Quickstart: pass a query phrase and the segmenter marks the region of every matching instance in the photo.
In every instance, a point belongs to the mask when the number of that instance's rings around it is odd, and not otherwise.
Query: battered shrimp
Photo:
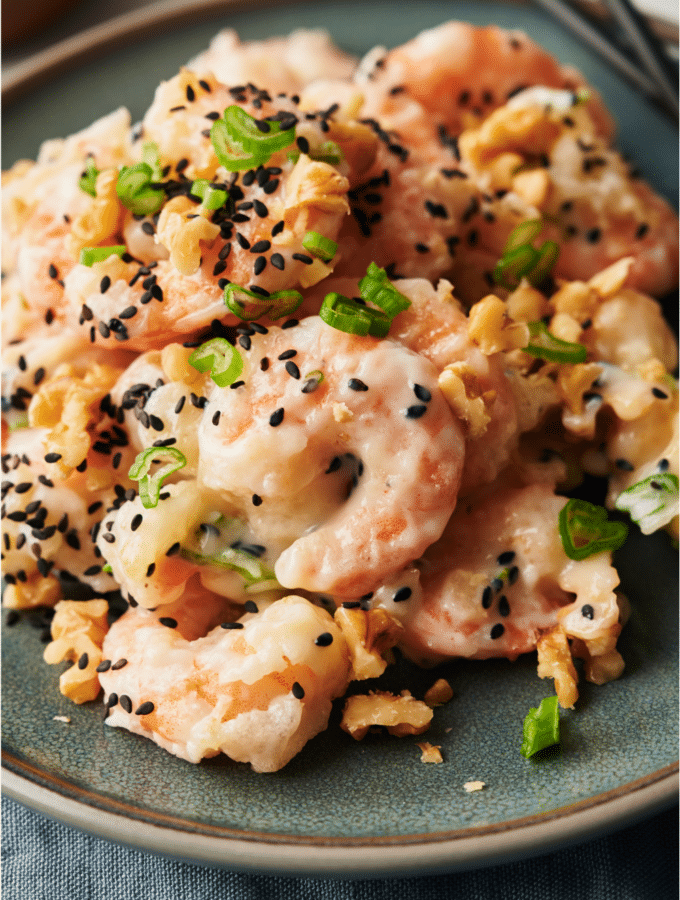
[[[543,219],[542,239],[555,240],[561,248],[553,273],[569,280],[586,280],[619,259],[632,256],[626,285],[659,297],[678,285],[678,217],[667,203],[633,175],[630,167],[599,133],[586,105],[572,103],[570,96],[541,89],[525,90],[489,116],[483,123],[461,133],[458,143],[462,167],[480,190],[477,207],[461,237],[472,249],[472,257],[462,262],[492,273],[512,229],[522,220]]]
[[[261,86],[265,85],[272,91],[296,94],[305,85],[320,78],[351,78],[358,61],[335,46],[326,32],[320,29],[298,29],[286,37],[277,37],[262,41],[241,42],[233,29],[224,29],[213,38],[208,49],[190,61],[186,67],[197,73],[211,73],[221,82],[228,85],[244,85],[251,83]]]
[[[450,521],[441,539],[426,551],[419,565],[419,580],[406,573],[404,584],[412,585],[405,600],[399,593],[400,581],[376,593],[372,602],[389,610],[404,624],[403,646],[418,663],[430,665],[451,657],[484,658],[517,656],[535,649],[539,636],[560,624],[567,634],[589,642],[596,655],[612,648],[619,631],[619,612],[614,591],[619,577],[611,565],[611,553],[604,552],[578,562],[565,555],[558,529],[558,515],[567,500],[554,494],[550,484],[534,484],[523,487],[506,487],[502,481],[463,502]]]
[[[573,90],[586,87],[590,95],[588,105],[597,122],[599,133],[609,137],[613,132],[613,122],[598,96],[575,69],[563,66],[520,31],[506,31],[495,26],[477,27],[466,23],[453,21],[422,32],[409,42],[388,52],[378,47],[362,62],[360,69],[369,79],[364,85],[367,95],[380,113],[383,99],[398,97],[402,92],[417,100],[428,112],[436,124],[454,136],[470,124],[483,118],[521,88],[534,85]]]
[[[30,330],[34,333],[53,323],[56,328],[67,316],[63,294],[63,279],[77,261],[69,242],[73,225],[91,206],[93,199],[78,186],[89,156],[99,169],[131,163],[128,110],[120,109],[65,140],[49,140],[42,145],[36,162],[21,161],[3,175],[3,274],[14,273],[8,290],[3,292],[11,302],[6,306],[3,296],[3,340],[7,342],[24,336]]]
[[[109,712],[107,723],[150,738],[170,752],[193,763],[222,752],[238,762],[249,762],[256,772],[277,771],[302,749],[303,745],[327,726],[332,700],[345,692],[349,679],[349,655],[343,635],[326,612],[299,597],[290,595],[257,614],[246,614],[240,621],[219,627],[194,640],[185,639],[173,622],[142,609],[129,610],[110,629],[103,644],[103,656],[114,664],[100,676]],[[114,665],[120,658],[127,661],[121,668]]]
[[[282,552],[274,569],[282,586],[356,596],[372,589],[385,573],[398,569],[438,537],[455,505],[463,459],[463,435],[438,387],[436,368],[422,357],[388,340],[351,336],[330,327],[316,317],[309,317],[294,328],[271,328],[266,335],[255,333],[246,340],[244,385],[230,391],[213,387],[199,429],[199,483],[233,498],[249,511],[248,518],[267,541],[268,506],[276,499],[292,510],[306,503],[308,489],[323,482],[322,475],[337,472],[348,455],[355,462],[350,497],[327,520],[309,523],[310,530]]]

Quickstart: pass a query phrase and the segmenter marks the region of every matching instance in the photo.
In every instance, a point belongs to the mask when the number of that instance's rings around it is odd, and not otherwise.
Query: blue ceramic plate
[[[551,688],[537,678],[535,658],[481,663],[455,662],[442,670],[456,691],[452,701],[437,711],[428,740],[443,747],[444,765],[424,766],[414,740],[370,735],[360,744],[338,729],[339,709],[328,728],[281,772],[262,776],[220,757],[194,767],[134,735],[104,726],[102,705],[74,706],[58,693],[59,668],[43,665],[39,614],[3,631],[3,786],[7,794],[48,815],[104,838],[188,860],[253,870],[324,875],[399,874],[468,866],[542,852],[627,823],[671,803],[677,795],[677,557],[664,534],[645,539],[634,533],[619,563],[624,587],[634,612],[619,642],[627,667],[622,679],[602,687],[584,684],[577,710],[562,715],[562,750],[536,763],[519,755],[523,717]],[[343,48],[360,55],[375,44],[398,45],[422,29],[452,18],[522,28],[563,60],[575,64],[600,89],[621,124],[620,145],[658,190],[674,199],[677,194],[677,137],[672,125],[543,13],[519,5],[461,2],[423,2],[401,5],[359,2],[295,3],[243,13],[243,4],[194,4],[150,9],[79,38],[30,67],[12,89],[13,100],[4,110],[3,167],[35,154],[42,138],[68,134],[123,103],[139,118],[151,100],[155,85],[206,45],[216,29],[231,24],[245,39],[285,33],[298,26],[325,26]],[[436,676],[402,664],[385,680],[388,687],[408,686],[420,697]],[[470,780],[484,780],[485,789],[468,795],[462,786]],[[58,75],[66,62],[72,71]]]

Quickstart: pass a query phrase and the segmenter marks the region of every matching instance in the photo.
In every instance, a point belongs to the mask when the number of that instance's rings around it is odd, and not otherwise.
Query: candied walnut
[[[168,250],[171,262],[179,272],[185,275],[192,275],[199,269],[201,261],[201,242],[211,246],[220,231],[220,227],[209,220],[201,211],[201,207],[187,197],[179,196],[168,201],[163,207],[158,222],[156,240]],[[187,218],[190,214],[194,218]]]
[[[426,763],[432,763],[436,764],[443,763],[443,759],[440,745],[433,745],[428,742],[419,742],[417,745],[421,751],[421,762]]]
[[[598,656],[592,656],[589,651],[587,643],[579,639],[574,639],[572,643],[572,652],[573,656],[584,660],[584,670],[587,681],[599,685],[618,679],[624,671],[625,663],[619,652],[614,648]]]
[[[58,465],[63,475],[67,475],[86,458],[91,446],[94,429],[105,417],[100,408],[101,399],[108,394],[120,375],[121,370],[104,364],[94,364],[80,377],[72,364],[61,364],[52,378],[42,384],[32,399],[29,408],[29,422],[31,426],[51,429],[45,440],[45,445],[50,452],[58,452],[61,456]]]
[[[87,211],[73,220],[68,240],[68,250],[76,260],[84,247],[110,243],[120,229],[119,226],[122,219],[123,209],[116,192],[118,173],[117,169],[106,169],[97,176],[95,186],[96,195],[92,200]]]
[[[480,347],[481,351],[486,355],[491,355],[498,352],[525,348],[529,342],[529,329],[525,323],[516,323],[508,316],[505,303],[498,297],[491,294],[481,300],[472,307],[469,314],[468,333],[471,340]]]
[[[334,620],[341,630],[347,642],[350,651],[352,670],[351,680],[363,680],[380,676],[386,669],[388,662],[383,655],[399,641],[403,628],[402,624],[384,609],[363,610],[358,608],[354,609],[339,607],[335,613]]]
[[[60,675],[60,692],[78,704],[96,699],[100,686],[96,669],[102,659],[101,648],[108,629],[107,619],[108,605],[102,598],[88,601],[61,600],[55,608],[55,615],[51,625],[52,641],[44,650],[44,659],[49,664],[55,664],[67,659],[76,663]]]
[[[468,793],[482,790],[486,786],[485,782],[478,780],[466,782],[463,786],[464,790]]]
[[[584,411],[584,396],[590,389],[602,372],[602,367],[594,363],[579,363],[577,364],[560,366],[558,370],[557,387],[559,395],[571,413],[578,415]]]
[[[398,696],[377,690],[366,695],[355,695],[348,698],[344,707],[341,728],[346,731],[356,740],[361,740],[373,726],[385,726],[390,734],[397,736],[421,734],[429,728],[434,713],[424,702],[416,700],[408,691],[404,691]]]
[[[538,660],[538,674],[540,678],[550,677],[554,679],[556,693],[560,704],[564,708],[572,708],[578,698],[577,682],[578,678],[576,670],[573,664],[571,651],[566,634],[561,628],[556,628],[540,636],[537,642]]]
[[[561,125],[547,117],[546,113],[540,107],[510,108],[506,106],[497,109],[475,130],[464,131],[459,137],[459,147],[462,156],[469,159],[478,167],[483,167],[496,157],[503,153],[527,154],[534,156],[547,152],[561,132]]]
[[[564,313],[570,315],[580,323],[592,317],[599,303],[598,293],[588,284],[579,281],[563,282],[552,296],[550,301],[556,314]]]
[[[517,288],[508,295],[506,302],[506,312],[516,322],[525,322],[538,321],[550,312],[550,304],[546,297],[524,277]]]
[[[450,684],[444,678],[440,678],[428,689],[424,696],[424,700],[428,706],[433,707],[446,703],[453,697],[453,690]]]
[[[629,272],[634,262],[634,257],[626,257],[617,261],[590,278],[588,282],[589,287],[597,293],[601,298],[606,299],[616,294],[623,286],[627,278]]]
[[[512,179],[512,189],[527,205],[532,206],[539,207],[547,200],[551,185],[551,181],[547,171],[543,168],[528,170],[517,173]]]
[[[31,578],[22,583],[18,581],[12,585],[7,585],[4,591],[2,600],[3,606],[13,609],[23,609],[39,607],[53,607],[61,598],[61,588],[58,580],[53,574],[48,576]]]
[[[446,366],[439,376],[438,384],[451,408],[456,415],[466,427],[467,435],[472,438],[480,437],[486,430],[491,418],[489,410],[495,399],[496,391],[483,391],[477,376],[469,364],[463,361],[459,361]]]
[[[161,352],[160,365],[170,381],[181,382],[190,386],[194,384],[200,379],[204,377],[200,372],[189,363],[189,358],[194,352],[192,348],[184,348],[179,342],[165,345]]]
[[[317,212],[334,214],[349,213],[349,206],[346,194],[349,188],[348,180],[327,163],[312,160],[303,153],[286,180],[286,197],[284,213],[284,220],[286,228],[297,234],[303,234],[310,226],[310,219],[313,212]]]

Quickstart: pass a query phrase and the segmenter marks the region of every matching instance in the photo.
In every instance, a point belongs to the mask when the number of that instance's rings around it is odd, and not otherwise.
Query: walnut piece
[[[3,594],[2,603],[4,607],[12,609],[26,609],[44,606],[53,607],[61,598],[61,588],[58,579],[53,575],[30,578],[25,582],[17,582],[13,585],[7,585]]]
[[[119,221],[122,220],[123,209],[116,192],[118,173],[117,169],[111,168],[98,173],[95,185],[96,196],[92,200],[87,211],[73,220],[68,240],[68,250],[76,260],[84,247],[110,243],[119,230]]]
[[[220,227],[201,214],[201,208],[185,196],[178,196],[168,201],[163,208],[158,221],[156,240],[168,250],[171,262],[179,272],[185,275],[192,275],[199,269],[201,261],[201,242],[211,246],[220,231]],[[195,218],[187,218],[191,214]]]
[[[424,699],[428,706],[433,707],[446,703],[452,699],[453,695],[453,690],[450,684],[444,678],[440,678],[425,692]]]
[[[434,712],[423,702],[415,699],[408,691],[404,691],[398,696],[377,690],[366,695],[353,695],[347,699],[343,712],[341,727],[356,740],[362,740],[373,726],[385,726],[390,734],[400,737],[407,735],[421,734],[429,728]]]
[[[481,351],[486,355],[491,355],[498,352],[519,349],[527,346],[529,342],[529,329],[525,323],[516,323],[508,316],[505,303],[497,296],[490,294],[471,307],[469,316],[468,333],[471,340],[480,347]]]
[[[45,647],[44,658],[48,664],[55,664],[67,659],[76,663],[60,675],[60,692],[78,704],[96,699],[100,689],[99,679],[96,670],[102,659],[101,647],[108,628],[107,618],[108,604],[103,598],[86,601],[61,600],[55,608],[55,615],[51,625],[52,641]]]
[[[384,609],[363,610],[358,608],[352,609],[340,607],[335,612],[334,620],[341,630],[347,642],[350,652],[352,671],[351,680],[362,680],[381,676],[389,662],[382,656],[399,641],[403,628],[400,622]]]
[[[560,704],[564,708],[572,708],[578,698],[577,682],[578,676],[572,660],[572,656],[567,636],[563,630],[559,627],[542,635],[537,641],[538,661],[538,674],[540,678],[550,677],[554,679],[556,693]]]
[[[416,744],[421,749],[421,762],[426,763],[432,763],[436,764],[443,763],[443,759],[440,745],[433,745],[428,742],[420,742]]]

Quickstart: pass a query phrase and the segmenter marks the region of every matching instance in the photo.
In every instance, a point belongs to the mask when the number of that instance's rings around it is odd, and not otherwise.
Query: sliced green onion
[[[19,416],[9,423],[9,433],[28,427],[29,423],[28,414],[23,415]]]
[[[271,304],[267,312],[268,317],[273,321],[290,314],[297,310],[303,301],[302,293],[292,290],[282,290],[277,292],[271,293],[267,299]]]
[[[530,282],[535,286],[540,285],[550,274],[558,258],[560,251],[559,245],[553,241],[545,241],[538,252],[538,258],[534,266],[528,276]]]
[[[608,520],[606,509],[583,500],[573,498],[568,501],[559,514],[558,526],[563,547],[567,556],[573,560],[582,560],[592,555],[606,551],[614,551],[623,545],[627,537],[628,529],[626,523]]]
[[[616,510],[628,512],[632,520],[636,522],[644,534],[650,534],[668,524],[678,513],[679,479],[675,474],[666,472],[652,475],[633,485],[619,495],[615,503]]]
[[[106,574],[112,574],[112,567],[111,565],[107,563],[107,564],[103,565],[101,571]]]
[[[530,243],[537,237],[543,225],[540,219],[526,221],[515,227],[510,234],[503,251],[503,256],[505,256],[521,246]]]
[[[546,748],[558,744],[560,739],[559,730],[559,711],[557,695],[542,699],[538,708],[531,708],[525,718],[523,725],[523,737],[520,752],[527,759]]]
[[[131,166],[122,168],[119,174],[116,189],[117,194],[121,202],[135,215],[153,215],[160,210],[166,194],[161,190],[150,186],[154,180],[152,169],[147,163],[141,162]]]
[[[319,312],[320,318],[328,325],[343,332],[360,336],[384,337],[388,334],[392,319],[384,311],[363,306],[355,301],[340,294],[334,292],[326,295]]]
[[[509,290],[513,290],[518,285],[519,281],[531,271],[537,263],[539,258],[539,253],[531,245],[522,245],[503,256],[496,265],[493,272],[493,277],[496,283]]]
[[[79,185],[80,189],[94,197],[96,196],[96,180],[99,174],[99,171],[94,164],[94,160],[91,156],[86,159],[86,168],[79,180]]]
[[[295,127],[281,131],[281,124],[275,120],[256,120],[239,106],[233,105],[226,108],[221,119],[215,121],[211,129],[211,140],[219,161],[228,171],[237,171],[256,167],[267,162],[273,153],[290,145],[295,140]]]
[[[246,523],[239,519],[227,519],[221,516],[210,524],[210,531],[197,530],[190,546],[183,547],[181,551],[182,556],[200,565],[211,565],[234,572],[242,577],[246,585],[246,591],[257,591],[280,588],[273,571],[255,554],[243,540],[246,527]]]
[[[163,176],[162,169],[160,163],[159,150],[157,144],[153,142],[148,142],[143,145],[142,154],[142,162],[149,166],[151,170],[152,179],[159,182]]]
[[[303,247],[312,255],[326,262],[330,261],[335,255],[338,247],[337,243],[315,231],[310,231],[305,234],[302,243]]]
[[[210,372],[212,380],[220,387],[224,387],[234,383],[243,371],[243,359],[237,350],[224,338],[214,338],[200,345],[190,356],[188,362],[201,373]]]
[[[202,201],[202,207],[207,210],[212,211],[219,209],[225,204],[228,198],[228,193],[224,190],[214,187],[206,180],[200,179],[193,182],[190,193],[194,196],[200,197]]]
[[[244,321],[253,321],[266,314],[272,320],[278,319],[295,311],[303,302],[302,294],[294,290],[283,290],[272,293],[265,297],[258,293],[247,289],[235,284],[231,283],[224,288],[224,302],[228,309],[239,318]]]
[[[164,479],[174,472],[186,466],[187,462],[186,457],[178,449],[171,447],[151,447],[139,453],[131,467],[128,474],[131,479],[138,481],[139,495],[143,506],[147,509],[156,507],[159,501],[160,491]],[[153,475],[149,474],[152,465],[157,463],[162,464],[155,471]]]
[[[303,377],[305,381],[313,379],[317,384],[321,384],[325,378],[324,374],[321,370],[317,369],[310,372]]]
[[[308,155],[312,160],[325,162],[330,165],[339,165],[344,159],[344,155],[339,145],[332,141],[326,141],[317,147],[310,149]],[[301,153],[297,148],[288,152],[287,157],[291,162],[295,163],[299,160]]]
[[[87,266],[91,266],[95,263],[103,261],[113,255],[121,257],[126,253],[126,247],[122,244],[102,247],[85,247],[80,252],[79,263]]]
[[[563,341],[550,333],[544,322],[540,321],[529,322],[530,343],[524,348],[524,352],[539,358],[558,363],[580,363],[585,361],[587,357],[587,348],[582,344]]]
[[[389,280],[385,270],[379,267],[372,261],[368,267],[366,276],[359,281],[359,288],[361,296],[365,301],[370,302],[379,307],[392,319],[399,313],[411,307],[411,301],[398,291]]]

